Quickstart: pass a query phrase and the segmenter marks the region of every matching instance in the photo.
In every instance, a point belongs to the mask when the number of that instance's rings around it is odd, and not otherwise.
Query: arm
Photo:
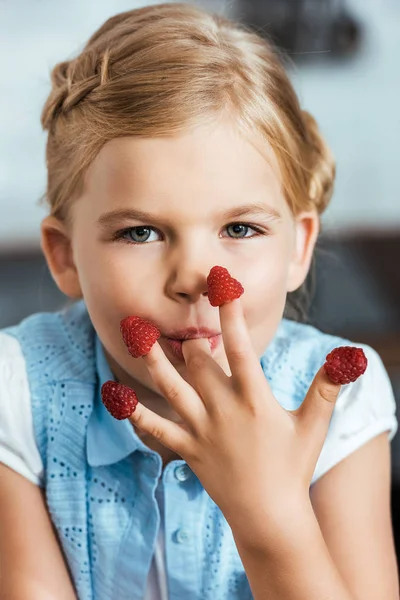
[[[349,590],[334,564],[330,556],[311,506],[306,504],[302,506],[294,504],[293,513],[282,511],[272,524],[270,520],[265,527],[265,545],[260,545],[260,537],[257,538],[257,544],[253,546],[250,540],[243,541],[234,537],[255,600],[358,600]]]
[[[250,548],[249,543],[237,544],[255,599],[290,600],[398,600],[399,592],[396,562],[390,516],[390,452],[386,432],[370,441],[337,465],[312,486],[310,495],[313,511],[307,505],[295,513],[289,527],[289,515],[283,512],[276,520],[276,528],[268,528],[272,535],[265,541],[265,547]]]
[[[49,516],[41,489],[0,462],[0,578],[1,600],[76,600],[74,589],[54,530]]]
[[[322,477],[311,487],[310,496],[317,519],[333,560],[352,591],[355,598],[399,600],[399,585],[390,509],[391,494],[390,446],[386,432],[372,439],[339,463]]]

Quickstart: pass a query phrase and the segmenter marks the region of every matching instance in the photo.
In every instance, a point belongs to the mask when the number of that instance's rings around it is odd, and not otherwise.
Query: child
[[[91,38],[78,57],[54,66],[51,91],[41,116],[48,134],[47,153],[49,215],[42,221],[42,248],[56,285],[73,301],[60,312],[35,314],[0,333],[0,547],[2,599],[223,600],[270,599],[290,600],[393,600],[399,597],[390,517],[390,442],[397,430],[393,392],[380,357],[370,346],[362,346],[369,363],[364,375],[346,386],[330,381],[323,365],[328,352],[351,343],[285,317],[294,291],[301,289],[309,270],[319,230],[319,219],[331,197],[335,165],[312,117],[303,111],[277,57],[268,43],[244,27],[186,4],[163,4],[122,13],[108,20]],[[156,326],[162,336],[134,359],[119,332],[122,319],[136,316]],[[129,418],[116,419],[107,410],[100,391],[108,380],[140,400]],[[212,305],[209,273],[221,266],[243,286],[244,294]],[[135,341],[142,344],[144,329]]]

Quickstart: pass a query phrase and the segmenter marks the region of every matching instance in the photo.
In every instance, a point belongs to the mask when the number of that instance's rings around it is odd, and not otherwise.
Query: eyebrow
[[[101,226],[111,227],[116,225],[122,221],[137,220],[144,222],[148,222],[163,223],[161,218],[146,211],[134,209],[116,209],[116,210],[105,213],[99,217],[97,223]],[[220,219],[229,219],[246,215],[261,216],[268,216],[274,219],[282,219],[281,215],[275,208],[261,204],[249,204],[238,206],[216,215]]]

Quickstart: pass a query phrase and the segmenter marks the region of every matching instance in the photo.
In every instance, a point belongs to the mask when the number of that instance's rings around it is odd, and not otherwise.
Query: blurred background
[[[206,0],[193,3],[245,22],[272,39],[289,57],[288,69],[303,106],[315,116],[338,162],[337,181],[333,200],[322,220],[323,229],[318,246],[316,266],[316,289],[310,309],[309,321],[324,331],[369,344],[379,352],[390,376],[398,405],[400,400],[400,198],[398,177],[400,169],[399,145],[400,133],[400,2],[395,0],[235,0],[228,2]],[[0,328],[12,324],[33,312],[59,309],[66,300],[53,283],[40,251],[38,226],[46,211],[36,203],[45,190],[45,136],[40,127],[40,112],[49,90],[49,72],[55,63],[75,55],[92,32],[112,14],[155,2],[140,2],[133,0],[71,0],[64,2],[49,0],[0,0],[0,54],[2,78],[0,106]],[[400,557],[400,437],[398,433],[392,442],[393,519],[397,550]]]

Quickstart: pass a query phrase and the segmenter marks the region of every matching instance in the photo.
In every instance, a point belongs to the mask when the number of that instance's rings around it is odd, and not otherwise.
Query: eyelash
[[[135,226],[122,229],[116,232],[113,237],[113,241],[124,241],[131,245],[145,245],[152,242],[136,242],[131,240],[127,240],[124,236],[129,232],[135,229],[146,229],[155,231],[159,231],[155,228],[150,226],[145,225],[143,226]],[[268,235],[268,232],[252,224],[239,222],[234,222],[227,225],[227,227],[234,225],[241,225],[254,230],[258,233],[250,237],[238,238],[229,238],[235,240],[252,239],[257,237],[262,236]]]

